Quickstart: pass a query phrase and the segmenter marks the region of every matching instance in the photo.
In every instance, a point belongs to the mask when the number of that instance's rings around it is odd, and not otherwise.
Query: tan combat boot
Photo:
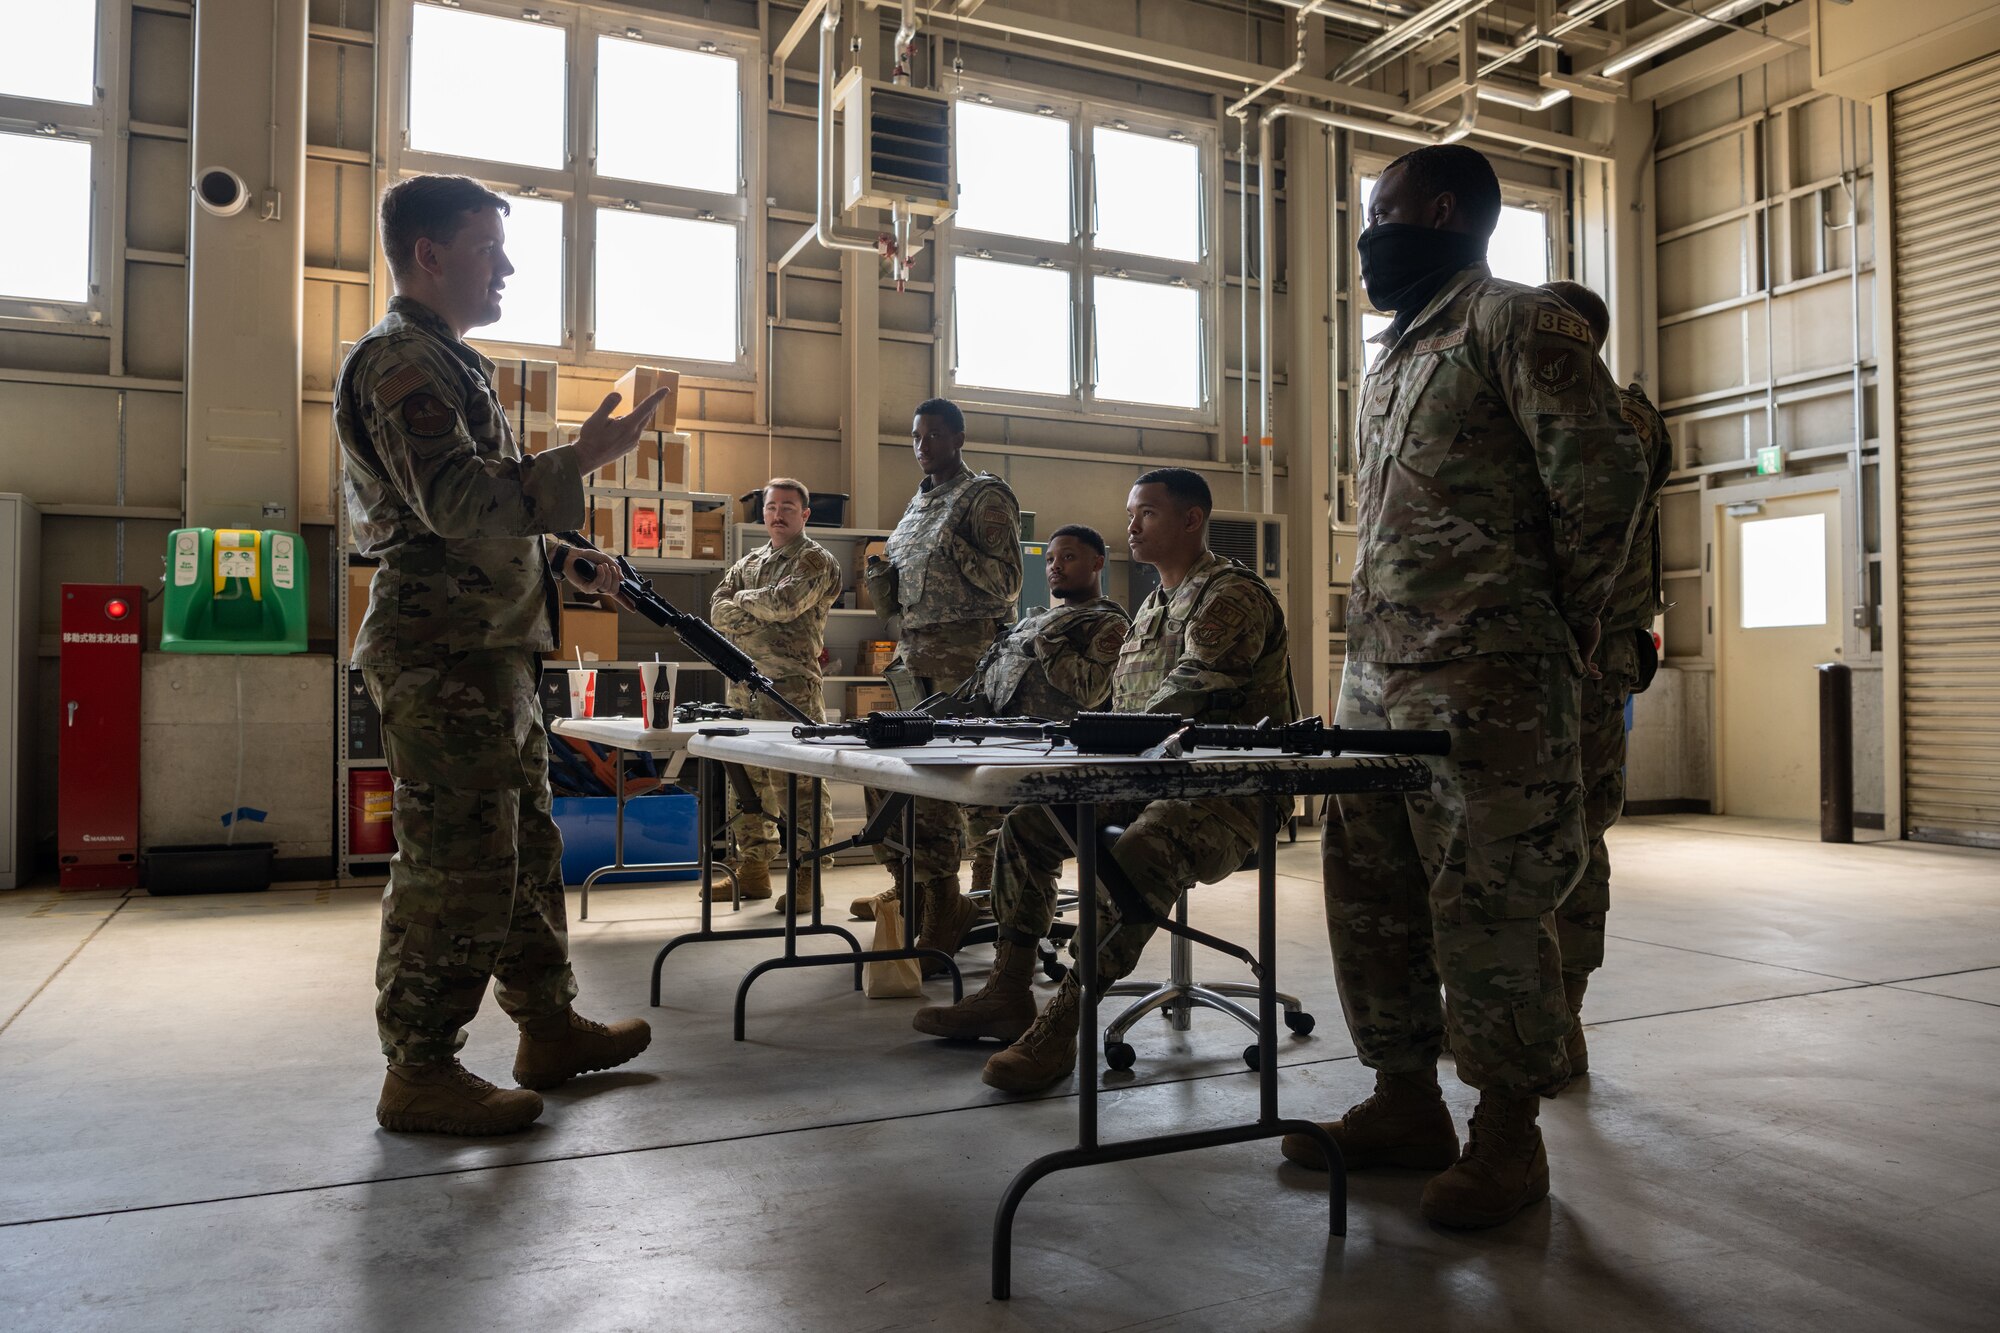
[[[1498,1226],[1549,1194],[1549,1173],[1544,1144],[1536,1121],[1540,1098],[1483,1092],[1471,1120],[1464,1151],[1456,1165],[1426,1183],[1420,1209],[1427,1219],[1441,1226],[1470,1229]]]
[[[1038,1014],[1030,983],[1036,959],[1034,946],[1002,938],[997,942],[994,966],[983,989],[956,1005],[923,1007],[913,1018],[913,1027],[920,1033],[964,1042],[988,1037],[1011,1045],[1032,1027]]]
[[[1572,1079],[1588,1073],[1588,1054],[1581,1016],[1581,1006],[1588,982],[1588,975],[1580,977],[1564,976],[1564,991],[1573,1022],[1573,1026],[1567,1041],[1569,1072]]]
[[[1340,1151],[1347,1170],[1386,1166],[1433,1170],[1449,1168],[1458,1157],[1459,1144],[1452,1118],[1439,1089],[1435,1068],[1419,1073],[1388,1074],[1377,1070],[1375,1092],[1336,1121],[1323,1125]],[[1287,1134],[1280,1146],[1285,1158],[1315,1171],[1329,1168],[1319,1141],[1305,1134]]]
[[[523,1130],[540,1116],[544,1101],[536,1092],[519,1089],[502,1089],[469,1072],[455,1058],[432,1064],[390,1064],[377,1107],[377,1123],[390,1131],[474,1135],[500,1135]]]
[[[650,1025],[642,1019],[625,1020],[608,1025],[583,1018],[568,1008],[559,1014],[523,1022],[513,1071],[516,1081],[525,1088],[544,1089],[555,1087],[576,1075],[613,1068],[627,1062],[646,1049],[650,1042]]]
[[[917,947],[938,950],[947,955],[955,954],[965,934],[978,918],[977,905],[960,891],[958,877],[954,875],[922,884]],[[922,959],[923,976],[942,975],[950,970],[941,960]]]
[[[769,899],[773,893],[767,861],[741,860],[728,863],[743,901]],[[713,883],[711,902],[731,901],[731,895],[721,883]]]
[[[854,899],[850,905],[850,913],[853,918],[868,921],[875,921],[879,905],[897,899],[901,892],[899,887],[892,886],[877,893]]]
[[[1072,970],[1029,1029],[1017,1041],[988,1060],[982,1072],[983,1083],[1009,1093],[1031,1093],[1046,1089],[1076,1070],[1080,1014],[1080,986]]]

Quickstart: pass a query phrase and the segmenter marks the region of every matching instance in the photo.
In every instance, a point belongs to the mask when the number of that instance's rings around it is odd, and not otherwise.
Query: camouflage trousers
[[[1100,827],[1125,827],[1111,852],[1124,876],[1159,917],[1169,916],[1181,895],[1197,883],[1215,883],[1240,868],[1252,850],[1259,807],[1256,798],[1107,803],[1096,808]],[[1009,812],[1000,828],[993,872],[992,907],[996,922],[1025,936],[1045,937],[1055,917],[1060,869],[1073,854],[1069,839],[1048,806],[1022,806]],[[1131,974],[1156,927],[1150,922],[1120,922],[1108,891],[1100,884],[1097,896],[1099,980],[1106,984]],[[1071,956],[1079,954],[1072,940]]]
[[[1581,681],[1581,768],[1585,790],[1584,817],[1588,854],[1583,874],[1555,915],[1565,977],[1584,979],[1603,964],[1606,916],[1610,905],[1610,864],[1605,834],[1620,816],[1624,802],[1627,741],[1624,709],[1638,678],[1638,647],[1630,630],[1610,634],[1595,656],[1602,676]]]
[[[729,779],[729,829],[733,854],[738,861],[768,863],[782,859],[777,825],[787,809],[787,775],[770,769],[746,766],[737,767]],[[819,677],[791,675],[774,679],[780,694],[818,721],[824,719],[823,684]],[[802,828],[810,820],[815,787],[818,793],[820,843],[833,841],[833,820],[830,796],[823,781],[804,781],[798,786],[799,821]],[[788,719],[769,698],[734,683],[727,688],[727,702],[755,719],[775,721]]]
[[[915,837],[907,859],[914,862],[915,882],[919,887],[958,875],[970,841],[965,808],[952,803],[920,798],[913,798]],[[915,678],[920,697],[954,690],[968,677],[991,642],[992,626],[983,624],[963,642],[927,643],[925,654],[911,669],[923,672]],[[872,849],[876,859],[900,879],[907,863],[904,853],[878,843]],[[865,795],[867,811],[872,818],[887,796],[870,788]],[[900,843],[902,832],[900,823],[889,836]]]
[[[384,898],[377,968],[377,1021],[383,1052],[394,1063],[432,1063],[450,1058],[461,1046],[491,978],[500,1008],[518,1021],[560,1013],[578,990],[568,959],[559,830],[553,822],[546,732],[536,692],[541,663],[532,652],[500,650],[449,654],[426,663],[363,667],[366,684],[380,715],[387,763],[394,779],[393,828],[397,845]]]
[[[1565,1040],[1572,1024],[1563,993],[1554,911],[1580,876],[1585,858],[1577,673],[1570,659],[1551,655],[1482,655],[1435,663],[1393,664],[1347,661],[1336,720],[1341,726],[1449,729],[1452,755],[1428,761],[1434,778],[1426,792],[1336,795],[1323,842],[1326,907],[1338,986],[1350,1032],[1365,1066],[1393,1074],[1433,1068],[1448,1033],[1459,1076],[1474,1088],[1512,1095],[1553,1094],[1568,1080]]]

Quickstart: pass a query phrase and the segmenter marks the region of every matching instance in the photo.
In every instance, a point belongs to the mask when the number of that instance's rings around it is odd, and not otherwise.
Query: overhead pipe
[[[1471,22],[1474,14],[1488,5],[1492,0],[1438,0],[1438,2],[1387,31],[1352,54],[1335,69],[1330,77],[1335,82],[1349,82],[1366,77],[1397,59],[1420,43],[1462,21]]]
[[[801,236],[778,262],[777,267],[781,273],[808,245],[815,242],[828,250],[884,254],[894,239],[866,229],[843,226],[836,221],[833,200],[836,184],[833,165],[833,93],[838,60],[835,44],[839,22],[839,10],[829,5],[821,21],[819,48],[820,62],[817,93],[816,178],[816,209],[814,230]]]
[[[1241,117],[1246,115],[1249,107],[1266,93],[1281,86],[1303,71],[1307,62],[1307,36],[1306,21],[1320,8],[1321,0],[1305,0],[1293,17],[1295,54],[1293,63],[1248,91],[1225,110],[1228,115]]]
[[[1297,119],[1324,126],[1428,145],[1449,141],[1442,134],[1413,126],[1393,125],[1343,113],[1321,110],[1294,103],[1281,103],[1267,109],[1258,120],[1258,249],[1260,470],[1262,513],[1274,511],[1272,456],[1270,370],[1272,332],[1271,253],[1273,242],[1273,124],[1280,119]],[[1459,122],[1452,127],[1456,137],[1465,137],[1476,114],[1476,99],[1468,94]]]

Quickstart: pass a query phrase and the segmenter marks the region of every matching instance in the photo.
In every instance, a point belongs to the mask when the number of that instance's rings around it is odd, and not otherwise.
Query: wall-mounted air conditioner
[[[952,104],[946,94],[863,78],[857,68],[841,79],[834,90],[835,107],[844,120],[843,207],[848,210],[863,206],[885,209],[900,206],[906,213],[941,218],[953,212],[956,192],[951,140]]]
[[[1216,510],[1209,517],[1208,546],[1218,553],[1236,560],[1259,575],[1271,588],[1281,605],[1286,605],[1288,578],[1287,517],[1282,515]]]

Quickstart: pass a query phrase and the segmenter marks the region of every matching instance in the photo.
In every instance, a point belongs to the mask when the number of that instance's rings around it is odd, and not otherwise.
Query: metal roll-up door
[[[1900,90],[1891,101],[1892,195],[1895,276],[1897,481],[1899,516],[1901,699],[1905,831],[1912,838],[2000,847],[2000,215],[1992,192],[2000,163],[2000,55],[1977,61]]]

